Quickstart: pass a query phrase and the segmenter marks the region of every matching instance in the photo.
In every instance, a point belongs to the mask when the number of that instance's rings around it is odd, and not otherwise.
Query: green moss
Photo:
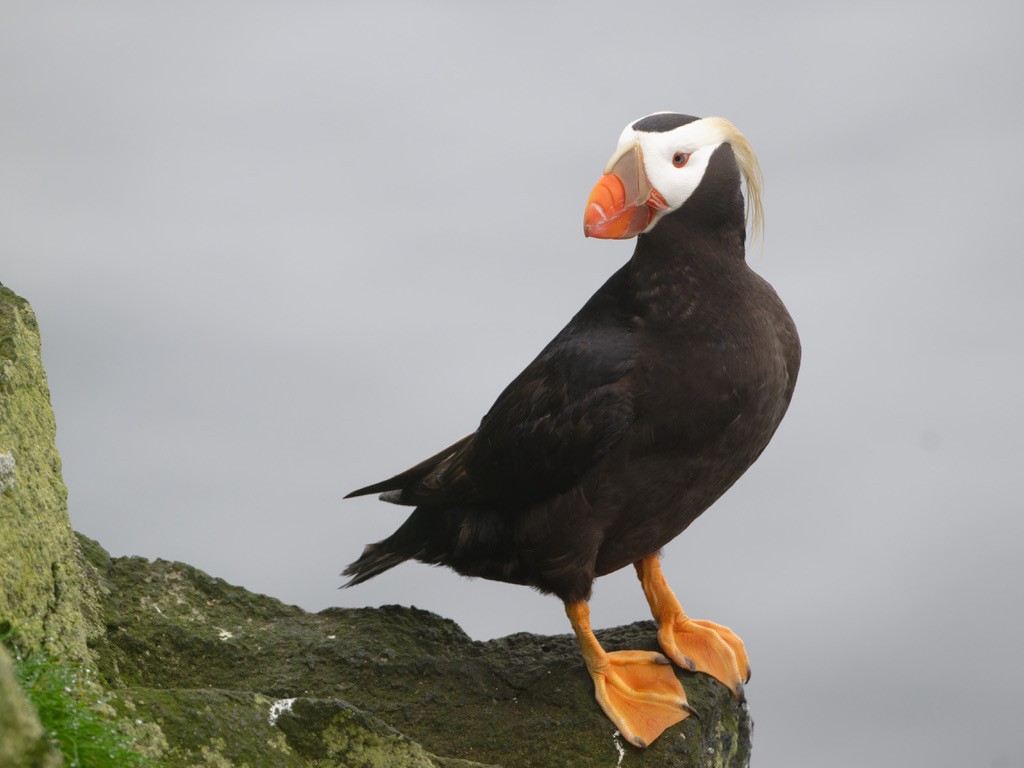
[[[332,768],[338,765],[351,765],[363,768],[437,768],[438,764],[422,747],[370,715],[340,700],[322,700],[300,699],[278,719],[278,724],[297,751],[310,760],[309,765],[313,768]]]
[[[443,759],[429,754],[418,744],[366,713],[339,699],[299,698],[270,718],[275,699],[242,691],[178,689],[128,688],[117,692],[113,704],[124,718],[138,717],[158,725],[166,739],[161,761],[168,768],[345,768],[490,768],[475,762]]]
[[[163,689],[145,697],[144,717],[163,726],[169,743],[186,750],[189,759],[199,763],[198,747],[223,737],[219,718],[230,718],[249,742],[265,745],[275,730],[286,734],[287,754],[307,760],[329,760],[350,726],[362,723],[364,741],[348,740],[349,750],[361,744],[403,746],[369,724],[392,728],[423,750],[405,752],[405,760],[429,760],[436,765],[499,764],[521,768],[557,768],[595,765],[648,766],[745,766],[749,760],[750,721],[745,709],[721,685],[705,676],[679,672],[692,704],[701,714],[674,727],[644,752],[627,747],[621,763],[612,727],[594,700],[593,687],[572,636],[540,637],[522,634],[484,643],[474,642],[451,621],[414,608],[332,609],[313,614],[234,586],[180,563],[129,558],[110,559],[97,545],[82,543],[109,586],[105,617],[108,634],[93,647],[105,677],[135,699],[142,688]],[[650,621],[598,633],[608,650],[655,650],[656,630]],[[225,692],[251,690],[265,696],[261,712],[239,716],[241,704]],[[265,728],[271,700],[297,698],[291,712],[279,719],[276,729]],[[239,765],[261,766],[251,754],[224,755]],[[171,697],[155,709],[150,700],[163,695]]]
[[[133,688],[116,692],[114,706],[121,712],[158,725],[168,745],[162,755],[162,762],[169,768],[189,768],[194,765],[215,768],[304,768],[309,764],[291,748],[281,731],[269,723],[268,715],[273,700],[262,695],[236,691]]]
[[[72,533],[67,512],[67,492],[61,476],[61,461],[55,445],[56,428],[45,373],[42,365],[38,324],[29,304],[0,284],[0,458],[3,489],[0,493],[0,541],[18,543],[0,550],[0,618],[16,622],[22,630],[25,642],[38,649],[45,643],[53,654],[82,661],[87,658],[86,637],[99,634],[97,598],[84,575],[82,558]]]
[[[121,727],[103,695],[91,679],[90,669],[78,663],[63,662],[42,651],[22,651],[9,632],[0,639],[12,651],[14,676],[19,686],[36,712],[47,740],[63,757],[68,768],[126,768],[157,765],[133,749],[133,741]]]
[[[61,763],[60,754],[53,748],[33,707],[25,697],[18,683],[13,662],[6,648],[0,643],[0,766],[7,768],[57,768]]]

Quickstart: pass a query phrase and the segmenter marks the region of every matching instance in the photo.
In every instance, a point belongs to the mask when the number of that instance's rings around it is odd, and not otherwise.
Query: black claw
[[[634,737],[632,741],[635,746],[642,749],[646,749],[649,745],[644,740],[638,737]]]
[[[694,661],[690,658],[684,656],[684,665],[692,672],[696,672],[696,665]]]
[[[662,654],[658,654],[655,660],[656,663],[660,665],[672,665],[672,661]]]
[[[746,683],[750,681],[752,674],[750,666],[748,665],[746,669],[746,678],[744,682]]]
[[[740,701],[743,702],[745,701],[745,694],[744,683],[740,682],[736,684],[734,692],[735,697]]]
[[[700,716],[694,708],[688,704],[681,704],[683,710],[687,711],[691,715],[699,720]]]

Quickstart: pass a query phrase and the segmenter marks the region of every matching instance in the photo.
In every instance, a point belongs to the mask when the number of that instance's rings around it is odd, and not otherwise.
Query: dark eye
[[[690,153],[680,152],[676,152],[673,157],[673,163],[675,167],[684,167],[690,157]]]

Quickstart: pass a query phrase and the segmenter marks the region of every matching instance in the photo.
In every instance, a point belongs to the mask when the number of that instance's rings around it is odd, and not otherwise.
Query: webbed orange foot
[[[584,602],[565,605],[578,640],[595,688],[595,696],[602,709],[617,728],[624,739],[635,746],[645,748],[668,728],[686,718],[694,710],[688,705],[683,688],[676,676],[670,660],[660,653],[637,651],[604,652],[590,628],[588,605]]]
[[[669,659],[659,653],[624,651],[606,654],[606,664],[590,672],[595,684],[595,695],[599,704],[618,729],[625,740],[644,749],[657,738],[664,730],[686,718],[694,710],[688,705],[683,688],[676,676]]]
[[[638,561],[635,565],[654,618],[659,624],[658,640],[663,650],[677,664],[692,671],[703,672],[719,680],[738,698],[743,698],[743,686],[750,676],[749,660],[744,645],[737,635],[728,628],[710,621],[689,619],[662,575],[659,556],[653,555]]]
[[[681,610],[677,615],[661,618],[658,635],[659,643],[667,655],[677,664],[692,671],[704,672],[723,683],[738,698],[743,698],[743,684],[751,677],[747,655],[742,641],[728,628],[710,621],[689,619]]]

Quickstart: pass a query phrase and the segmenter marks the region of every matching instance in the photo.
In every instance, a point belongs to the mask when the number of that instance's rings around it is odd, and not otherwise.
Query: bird
[[[751,672],[744,643],[726,626],[689,617],[664,578],[660,551],[721,497],[764,451],[791,403],[802,352],[795,324],[773,288],[746,264],[747,228],[752,240],[763,237],[762,172],[748,139],[727,119],[658,111],[627,124],[584,209],[584,236],[605,239],[637,239],[631,258],[608,279],[529,365],[503,390],[472,433],[402,473],[349,493],[347,498],[376,493],[385,501],[415,508],[393,535],[369,546],[343,572],[352,587],[408,560],[449,567],[461,575],[525,585],[562,599],[601,708],[627,742],[644,749],[670,727],[694,712],[671,664],[713,676],[740,699]],[[656,623],[661,651],[605,651],[591,629],[589,599],[596,578],[633,565]]]

